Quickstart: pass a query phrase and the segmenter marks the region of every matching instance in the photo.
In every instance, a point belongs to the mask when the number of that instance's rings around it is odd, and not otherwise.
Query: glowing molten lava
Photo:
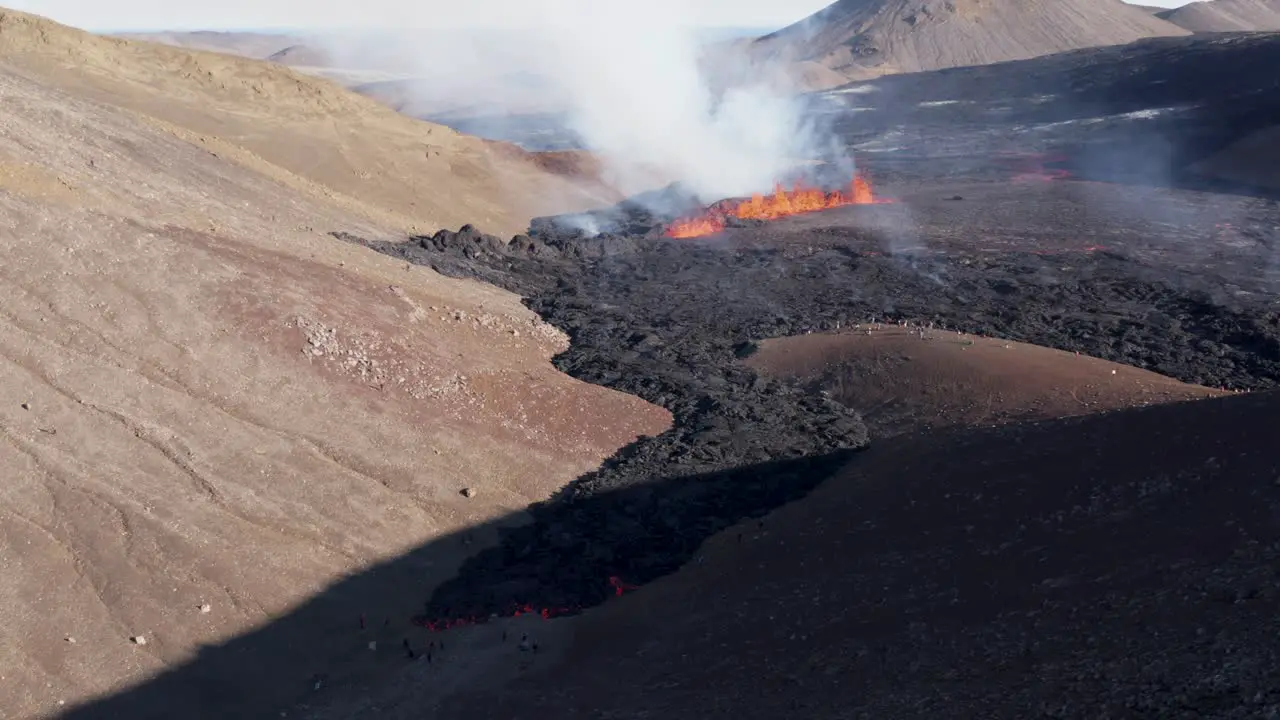
[[[694,238],[719,232],[725,229],[729,218],[748,220],[774,220],[784,217],[850,205],[873,204],[885,201],[875,199],[870,183],[865,178],[855,175],[848,191],[836,191],[830,192],[798,183],[789,191],[780,184],[776,185],[773,193],[768,195],[757,194],[745,201],[720,201],[698,215],[676,220],[668,226],[666,233],[669,238]]]
[[[420,615],[412,618],[411,623],[433,632],[440,632],[457,628],[482,624],[488,619],[481,616],[446,617],[434,619]],[[499,616],[506,617],[518,617],[535,614],[546,620],[582,612],[583,608],[579,607],[537,608],[529,604],[518,604],[512,606]],[[617,576],[610,576],[607,581],[615,596],[621,596],[627,592],[638,590],[639,586],[628,583]],[[365,615],[360,615],[360,627],[365,629]]]

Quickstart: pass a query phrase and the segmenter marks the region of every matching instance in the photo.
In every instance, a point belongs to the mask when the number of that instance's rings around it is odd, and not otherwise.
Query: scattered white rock
[[[136,645],[141,646],[145,646],[148,642],[145,636],[142,635],[132,636],[131,641]]]
[[[209,603],[205,603],[199,606],[199,611],[203,614],[207,614],[211,612],[212,608]]]
[[[476,489],[468,487],[461,490],[461,495],[466,498],[471,498],[475,497],[476,493]]]

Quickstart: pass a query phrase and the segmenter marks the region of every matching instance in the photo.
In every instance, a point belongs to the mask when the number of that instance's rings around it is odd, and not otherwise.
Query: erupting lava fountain
[[[807,186],[799,182],[789,191],[780,183],[776,185],[773,193],[767,195],[757,194],[745,201],[726,200],[715,203],[696,215],[675,220],[666,228],[666,236],[673,238],[693,238],[717,233],[725,229],[730,218],[745,220],[774,220],[784,217],[850,205],[885,204],[893,200],[876,199],[869,182],[864,177],[855,174],[848,191],[829,191]]]

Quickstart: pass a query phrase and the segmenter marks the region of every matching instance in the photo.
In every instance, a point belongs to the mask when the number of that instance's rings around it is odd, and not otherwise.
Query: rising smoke
[[[766,189],[805,153],[811,139],[798,104],[790,96],[764,83],[718,89],[702,59],[703,48],[693,28],[681,22],[678,2],[665,0],[651,4],[620,33],[615,13],[590,9],[552,30],[548,52],[541,56],[543,70],[563,92],[569,104],[569,125],[589,147],[607,157],[625,181],[655,172],[680,182],[701,198],[714,199]]]
[[[672,181],[705,201],[766,190],[804,159],[830,154],[823,133],[806,121],[804,109],[785,77],[744,67],[746,55],[720,47],[710,53],[683,0],[650,0],[626,5],[625,12],[612,4],[588,0],[527,0],[517,17],[495,18],[495,28],[417,31],[381,37],[374,43],[330,40],[330,51],[339,64],[359,67],[376,51],[384,68],[388,55],[417,81],[402,84],[402,108],[416,115],[443,118],[485,117],[491,129],[496,122],[516,122],[532,113],[561,115],[564,127],[604,160],[608,182],[628,195]],[[739,78],[732,86],[717,78]]]

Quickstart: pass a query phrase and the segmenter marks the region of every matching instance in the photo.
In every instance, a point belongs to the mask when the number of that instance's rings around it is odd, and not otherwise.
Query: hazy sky
[[[561,10],[578,2],[594,2],[596,14],[608,0],[203,0],[195,2],[188,0],[5,0],[4,6],[40,15],[89,30],[157,29],[345,28],[522,25],[539,14],[539,9],[550,3]],[[832,0],[681,0],[675,13],[682,24],[730,27],[780,27],[801,18],[829,4]],[[1171,7],[1185,4],[1186,0],[1143,0],[1142,4]],[[618,3],[616,12],[622,20],[635,5]],[[639,7],[652,10],[653,0],[644,0]]]

